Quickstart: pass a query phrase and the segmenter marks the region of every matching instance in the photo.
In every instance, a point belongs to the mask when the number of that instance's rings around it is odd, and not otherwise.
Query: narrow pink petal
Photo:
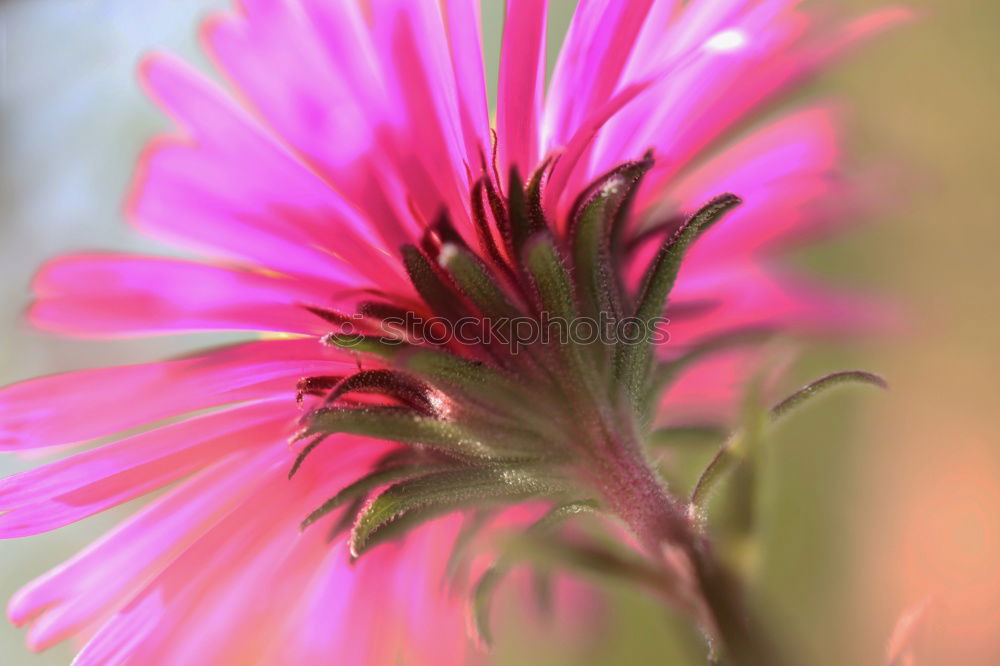
[[[435,217],[444,205],[461,223],[466,219],[469,157],[466,132],[486,133],[482,114],[476,129],[464,115],[471,107],[458,97],[448,38],[438,3],[380,0],[370,7],[371,26],[357,3],[279,2],[261,0],[246,3],[240,15],[216,17],[206,25],[203,35],[217,63],[278,135],[370,219],[384,244],[392,248],[413,240],[421,222]],[[401,198],[391,191],[393,180],[401,184]],[[482,88],[481,58],[479,80]]]
[[[225,538],[234,525],[247,523],[256,529],[269,529],[269,522],[261,519],[260,502],[286,514],[272,525],[294,535],[299,520],[324,499],[364,471],[387,447],[369,441],[366,446],[344,443],[335,462],[303,470],[294,485],[285,479],[292,455],[282,441],[283,435],[274,436],[287,422],[284,410],[277,405],[266,428],[252,428],[243,440],[245,455],[229,457],[223,464],[212,466],[162,497],[68,561],[21,590],[11,602],[8,613],[16,625],[34,620],[29,641],[38,650],[79,632],[121,610],[159,576],[170,570],[182,577],[191,575],[187,567],[173,568],[175,561],[191,547],[213,533],[215,541]],[[130,622],[138,622],[151,613],[164,623],[162,597],[153,589],[139,612],[131,608],[123,613]],[[217,577],[236,566],[239,558],[234,558],[228,567],[207,569],[208,575]],[[134,645],[124,636],[118,637],[126,642],[114,645],[115,650]],[[110,569],[117,573],[110,580],[105,573]],[[184,620],[183,613],[173,621]],[[237,518],[227,518],[236,511]]]
[[[543,136],[547,150],[566,144],[592,110],[603,105],[610,100],[618,85],[623,68],[631,54],[631,48],[652,6],[656,4],[653,0],[622,2],[615,0],[582,0],[578,5],[567,33],[548,90],[545,102],[545,124]]]
[[[647,90],[653,84],[652,80],[631,84],[603,105],[597,108],[586,118],[577,131],[571,138],[556,162],[549,180],[546,184],[544,196],[544,207],[553,219],[564,220],[568,218],[568,208],[579,191],[566,187],[581,160],[592,145],[592,141],[604,124],[630,102]]]
[[[715,307],[702,318],[693,317],[666,324],[673,342],[688,344],[703,336],[739,329],[772,329],[812,335],[828,336],[882,328],[893,324],[883,305],[861,295],[845,292],[823,285],[809,283],[804,276],[774,269],[765,269],[747,264],[709,272],[696,276],[688,275],[678,281],[671,297],[677,302],[711,302]]]
[[[327,613],[307,619],[340,636],[356,635],[354,640],[368,645],[372,651],[399,645],[390,638],[399,630],[391,609],[405,589],[386,581],[387,566],[377,567],[379,583],[369,578],[362,589],[360,571],[381,559],[373,551],[370,565],[363,560],[351,568],[346,559],[332,560],[333,554],[346,555],[343,549],[326,546],[323,531],[313,530],[300,534],[296,523],[307,511],[335,490],[345,473],[357,473],[360,469],[343,460],[338,480],[315,476],[287,483],[283,469],[259,470],[256,490],[152,579],[140,593],[107,622],[78,658],[83,664],[104,664],[125,653],[135,664],[155,660],[170,663],[242,664],[252,661],[274,645],[290,642],[305,627],[297,626],[288,636],[282,631],[291,610],[309,593],[306,587],[325,565],[339,568],[336,599],[361,594],[343,607],[344,615],[330,615],[339,605],[325,606]],[[358,636],[354,622],[363,613],[364,601],[381,609],[379,621],[386,642]],[[354,658],[350,641],[340,640],[340,658],[344,663],[373,664],[392,662]],[[159,616],[155,631],[147,630],[145,618],[148,612]],[[267,603],[260,603],[260,589],[272,590]],[[135,645],[130,639],[138,630],[144,638]],[[416,567],[408,569],[414,577],[427,574]],[[419,581],[411,576],[410,586]]]
[[[488,108],[483,57],[481,10],[478,0],[445,0],[444,6],[451,57],[465,146],[465,158],[470,165],[475,165],[481,150],[485,150],[490,144]]]
[[[260,549],[262,537],[279,529],[295,531],[295,523],[289,520],[286,496],[294,487],[284,479],[285,493],[278,488],[279,470],[257,467],[257,478],[250,484],[254,492],[242,495],[215,524],[173,557],[168,566],[148,572],[154,574],[137,589],[130,590],[131,594],[123,600],[126,604],[116,611],[77,656],[77,663],[87,664],[171,662],[163,657],[169,648],[165,641],[172,629],[192,616],[196,606],[192,597],[211,588],[211,578],[222,579],[241,570],[242,565]],[[209,603],[207,609],[217,616],[227,616]],[[216,494],[213,498],[216,502],[227,499]],[[197,631],[199,625],[191,624],[191,631]],[[207,650],[215,648],[214,644],[202,646]],[[207,660],[186,663],[214,663]],[[228,610],[238,614],[238,607]]]
[[[212,407],[283,395],[292,404],[297,381],[304,376],[340,374],[354,370],[353,361],[343,359],[340,354],[319,344],[315,339],[256,342],[233,346],[174,361],[86,370],[43,377],[22,382],[0,390],[0,450],[23,450],[78,442],[110,434],[165,418]]]
[[[657,426],[671,425],[712,424],[716,423],[732,425],[738,417],[739,404],[747,389],[746,381],[760,368],[760,355],[746,349],[716,354],[684,370],[662,397],[656,421]]]
[[[823,205],[830,207],[832,196],[843,195],[842,186],[834,175],[839,157],[834,110],[826,107],[800,111],[776,120],[723,151],[696,171],[670,188],[673,213],[689,214],[713,197],[725,192],[744,194],[744,203],[725,217],[698,242],[686,259],[691,271],[698,272],[760,255],[763,250],[776,249],[778,243],[811,232],[823,221]],[[662,211],[652,219],[660,219],[671,213]]]
[[[103,446],[0,480],[0,538],[22,537],[56,529],[140,496],[214,463],[235,452],[252,450],[251,444],[272,444],[288,436],[294,428],[295,409],[287,401],[274,399],[186,420]]]
[[[374,284],[393,288],[403,277],[393,257],[399,243],[384,244],[367,221],[331,187],[280,144],[217,87],[182,63],[162,55],[146,59],[141,75],[147,88],[189,134],[191,139],[167,138],[152,143],[142,158],[129,205],[130,215],[141,228],[166,240],[223,257],[245,261],[285,273],[329,283],[357,283],[360,276]]]
[[[203,331],[239,330],[321,334],[330,327],[303,308],[302,304],[326,304],[329,292],[293,279],[273,277],[247,271],[231,270],[194,262],[161,258],[109,254],[65,255],[46,264],[37,276],[33,286],[37,297],[30,311],[31,322],[45,330],[88,337],[103,337]]]
[[[370,116],[380,85],[373,64],[371,44],[366,43],[367,29],[359,2],[323,3],[283,2],[255,0],[243,3],[239,13],[214,16],[203,25],[201,37],[217,64],[251,101],[261,114],[283,139],[313,160],[332,168],[347,167],[373,150],[377,125]],[[338,32],[322,34],[317,28],[315,18],[326,21],[323,26]],[[330,51],[334,45],[346,52],[342,56]],[[353,58],[343,57],[349,49],[355,54]],[[321,37],[340,40],[326,43]]]
[[[468,164],[448,41],[440,3],[415,3],[408,0],[372,0],[374,37],[385,60],[383,67],[393,84],[392,102],[399,110],[404,120],[395,139],[381,147],[389,149],[404,183],[410,187],[413,206],[427,221],[437,216],[443,207],[449,211],[462,228],[467,219],[469,174],[472,165]],[[429,188],[416,188],[422,180],[428,180]]]
[[[508,0],[504,27],[498,85],[497,120],[500,166],[504,171],[516,165],[524,177],[534,169],[538,161],[540,145],[539,121],[545,73],[546,51],[547,0]]]

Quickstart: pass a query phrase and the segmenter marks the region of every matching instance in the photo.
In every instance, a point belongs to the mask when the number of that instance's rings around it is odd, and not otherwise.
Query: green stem
[[[614,511],[628,524],[653,562],[662,570],[666,579],[682,579],[686,576],[692,600],[669,599],[694,614],[712,640],[720,663],[735,666],[791,666],[788,658],[781,654],[748,604],[743,583],[713,554],[711,545],[688,516],[684,506],[668,492],[658,473],[638,452],[621,446],[615,464],[603,470],[603,490]],[[676,558],[670,558],[669,551],[682,554],[690,563],[689,571],[677,572]]]

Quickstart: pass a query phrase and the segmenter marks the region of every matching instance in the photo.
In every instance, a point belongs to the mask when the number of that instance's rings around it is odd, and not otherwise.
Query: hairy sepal
[[[351,534],[350,544],[352,555],[358,557],[371,547],[395,537],[429,520],[452,511],[471,507],[513,503],[539,496],[558,496],[566,493],[570,486],[565,480],[552,477],[543,467],[488,466],[474,466],[428,474],[395,484],[369,502],[358,516]]]

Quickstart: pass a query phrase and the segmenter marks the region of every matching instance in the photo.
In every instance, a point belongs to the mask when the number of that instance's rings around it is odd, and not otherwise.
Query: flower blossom
[[[761,119],[759,113],[858,39],[900,17],[890,10],[835,28],[788,0],[582,0],[547,80],[547,5],[541,0],[507,0],[494,116],[487,98],[479,7],[475,0],[245,0],[237,10],[208,19],[200,35],[224,81],[222,85],[168,55],[151,55],[141,64],[142,85],[176,123],[177,132],[151,141],[141,160],[126,208],[140,232],[192,253],[192,259],[102,253],[55,258],[36,276],[30,320],[43,330],[87,338],[236,331],[256,338],[162,362],[79,371],[21,382],[0,391],[0,451],[23,453],[69,446],[67,456],[0,481],[0,537],[38,535],[163,489],[123,523],[17,593],[7,611],[36,651],[70,638],[81,646],[75,664],[461,664],[482,658],[467,634],[468,591],[488,568],[475,556],[452,586],[456,546],[477,528],[483,534],[591,510],[617,524],[636,552],[661,564],[680,553],[696,571],[675,567],[673,601],[710,625],[718,622],[697,598],[705,577],[687,544],[698,529],[650,462],[644,442],[658,426],[725,417],[748,364],[746,350],[726,351],[692,363],[706,344],[745,331],[836,332],[869,316],[858,302],[777,265],[777,251],[832,224],[831,207],[843,194],[833,108],[819,103]],[[539,341],[542,320],[564,327],[605,316],[613,339]]]

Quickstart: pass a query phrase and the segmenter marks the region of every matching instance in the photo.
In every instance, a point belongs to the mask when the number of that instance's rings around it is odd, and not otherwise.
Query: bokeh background
[[[861,366],[887,375],[894,388],[886,396],[863,390],[840,392],[779,429],[771,443],[760,580],[769,593],[775,622],[799,636],[810,665],[829,666],[880,664],[891,629],[902,612],[923,605],[917,665],[1000,665],[1000,299],[1000,206],[997,195],[1000,172],[1000,3],[996,0],[911,0],[922,18],[867,47],[809,88],[806,96],[847,101],[851,164],[878,207],[861,231],[795,258],[818,273],[895,298],[907,322],[898,333],[861,344],[806,351],[786,381],[789,386],[831,370]],[[21,321],[31,275],[41,261],[63,251],[85,249],[155,249],[124,224],[121,204],[134,162],[144,141],[167,124],[140,92],[134,75],[137,58],[151,47],[171,49],[207,67],[193,40],[196,23],[219,0],[8,0],[0,7],[0,384],[46,373],[161,357],[206,344],[203,339],[96,342],[68,341],[33,332]],[[640,593],[610,589],[606,635],[568,641],[546,625],[508,611],[500,623],[497,662],[504,664],[703,664],[697,640]],[[45,536],[0,544],[0,597],[7,599],[20,585],[80,548],[130,507]],[[0,665],[67,665],[72,653],[65,645],[38,656],[26,653],[22,633],[0,622]],[[500,1],[485,0],[487,49],[499,50]],[[826,0],[825,5],[854,12],[876,8],[877,0]],[[564,27],[572,2],[553,0],[553,32]],[[6,475],[31,463],[4,457],[0,469]]]

